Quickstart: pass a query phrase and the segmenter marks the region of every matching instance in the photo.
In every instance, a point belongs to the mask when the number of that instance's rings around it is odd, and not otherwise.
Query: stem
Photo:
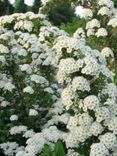
[[[23,120],[24,120],[24,115],[28,114],[26,112],[26,108],[24,102],[24,96],[23,95],[21,86],[20,81],[20,77],[18,77],[15,73],[15,69],[17,66],[13,60],[12,61],[10,66],[10,70],[9,71],[11,76],[12,76],[14,84],[15,84],[17,92],[18,92],[19,98],[18,98],[20,102],[20,106],[21,114],[20,114]]]

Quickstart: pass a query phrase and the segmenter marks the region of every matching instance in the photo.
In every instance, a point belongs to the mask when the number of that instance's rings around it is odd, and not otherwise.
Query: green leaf
[[[45,145],[41,154],[41,155],[38,156],[66,156],[64,148],[62,143],[59,139],[57,142],[57,144],[56,142],[53,152],[52,149],[47,145]]]
[[[62,142],[59,140],[58,140],[55,146],[53,155],[51,156],[66,156]]]
[[[47,145],[46,144],[41,155],[42,156],[52,156],[52,152],[53,153],[49,146]]]

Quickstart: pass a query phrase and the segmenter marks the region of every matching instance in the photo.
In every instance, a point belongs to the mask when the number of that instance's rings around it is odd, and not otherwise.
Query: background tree
[[[12,14],[13,12],[13,7],[10,3],[9,0],[0,0],[0,16]]]
[[[27,9],[26,3],[25,5],[24,0],[15,0],[14,8],[14,12],[17,13],[25,13],[27,11],[26,7]]]
[[[33,3],[32,10],[34,13],[38,13],[39,12],[39,8],[40,8],[42,4],[41,0],[34,0]]]
[[[75,15],[75,9],[76,8],[72,7],[71,2],[71,0],[51,0],[47,2],[46,3],[41,9],[41,12],[47,15],[49,19],[54,25],[58,25],[59,27],[63,22],[64,24],[72,22],[72,20]]]
[[[30,11],[31,13],[32,9],[32,6],[28,5],[26,7],[26,11]]]

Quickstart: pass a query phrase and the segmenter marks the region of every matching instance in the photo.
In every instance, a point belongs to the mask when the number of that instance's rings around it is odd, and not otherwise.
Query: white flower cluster
[[[59,62],[58,73],[58,79],[59,83],[63,84],[64,88],[61,95],[63,103],[67,109],[65,110],[70,110],[74,112],[74,115],[72,114],[67,124],[67,129],[70,131],[65,141],[67,148],[77,149],[84,149],[84,154],[86,150],[84,145],[89,144],[90,151],[89,156],[108,156],[112,153],[109,151],[115,152],[117,145],[117,128],[116,110],[117,102],[116,104],[117,96],[117,87],[114,85],[112,72],[108,69],[104,54],[104,52],[101,53],[96,50],[93,50],[89,47],[85,45],[85,43],[78,39],[73,37],[59,37],[54,47],[57,52],[57,61]],[[104,48],[112,54],[108,48]],[[94,136],[94,140],[90,142],[90,141]],[[68,50],[70,47],[71,51]],[[113,101],[113,106],[111,105]],[[103,77],[103,81],[101,80]]]
[[[90,156],[97,156],[95,155],[100,156],[109,156],[109,152],[105,145],[101,143],[96,143],[91,146],[91,151]]]
[[[96,27],[96,28],[100,28],[100,22],[96,19],[92,19],[91,21],[87,22],[86,29],[92,29]]]
[[[5,91],[7,91],[12,92],[15,88],[14,84],[12,84],[11,80],[8,78],[6,74],[2,73],[0,73],[0,88],[4,90]]]
[[[52,26],[50,24],[47,26],[43,26],[40,28],[39,39],[41,42],[45,42],[46,39],[48,41],[50,36],[57,37],[55,36],[67,35],[67,33],[66,33],[62,30],[59,29],[59,28]]]
[[[7,24],[6,23],[9,25],[13,23],[14,21],[15,23],[14,28],[12,29],[17,30],[25,30],[29,32],[31,32],[33,29],[34,25],[32,21],[33,20],[44,20],[45,18],[45,16],[41,14],[39,14],[35,15],[35,14],[31,12],[27,12],[26,14],[21,14],[23,13],[18,14],[18,13],[10,15],[12,16],[7,16],[7,15],[0,18],[0,26],[3,27]]]
[[[82,27],[80,27],[80,29],[79,27],[73,35],[73,37],[79,39],[83,39],[81,40],[85,42],[85,36],[86,38],[85,33]]]
[[[114,17],[113,18],[109,20],[108,25],[114,27],[112,28],[116,28],[117,26],[117,17],[116,16]]]
[[[79,154],[73,150],[69,149],[68,152],[68,156],[79,156]]]
[[[101,16],[106,15],[110,15],[110,11],[109,8],[104,6],[103,8],[102,6],[98,12],[98,15],[103,15]]]
[[[18,116],[14,114],[14,116],[13,114],[10,118],[11,121],[15,121],[18,120]]]
[[[20,126],[15,126],[10,129],[10,134],[13,135],[19,134],[23,132],[27,131],[27,127],[22,125]]]
[[[88,38],[90,36],[94,36],[101,37],[99,36],[106,37],[108,34],[108,26],[111,26],[115,28],[117,25],[117,23],[116,12],[114,11],[115,7],[114,9],[114,4],[112,0],[100,0],[95,3],[95,8],[97,9],[93,10],[93,8],[89,9],[90,8],[84,8],[83,14],[85,14],[86,11],[86,17],[90,16],[90,21],[87,21],[86,26],[87,34]],[[94,20],[93,15],[91,12],[94,12],[95,16],[97,19],[95,18]],[[101,18],[97,18],[100,16],[102,16]],[[106,20],[104,19],[106,16]],[[105,26],[105,28],[102,27]],[[102,23],[105,22],[104,24]]]
[[[5,46],[2,44],[0,44],[0,53],[4,53],[2,54],[6,53],[9,53],[9,49]]]
[[[58,28],[53,26],[46,20],[44,15],[28,12],[25,14],[15,14],[8,16],[0,17],[0,71],[0,88],[2,91],[0,99],[1,118],[8,122],[4,125],[7,130],[7,140],[19,142],[22,144],[23,140],[26,139],[26,147],[21,149],[18,145],[15,148],[10,142],[6,143],[0,144],[0,148],[2,149],[4,154],[10,156],[16,155],[17,156],[36,156],[36,154],[40,153],[44,147],[45,144],[47,144],[53,148],[55,142],[59,139],[64,140],[66,133],[58,130],[57,127],[53,126],[59,122],[67,124],[69,118],[69,114],[64,114],[64,106],[59,98],[59,95],[62,89],[57,85],[55,78],[56,73],[55,68],[57,65],[52,63],[56,53],[52,48],[54,40],[58,37],[62,35],[66,36],[68,34]],[[6,136],[6,131],[4,132]]]
[[[108,149],[112,151],[116,149],[117,147],[117,140],[116,136],[112,133],[108,132],[108,133],[103,134],[105,135],[100,136],[100,142],[104,144]]]
[[[0,144],[0,148],[3,149],[5,155],[11,156],[15,156],[13,155],[20,151],[24,149],[24,147],[23,146],[19,146],[16,142],[5,142],[7,143]]]
[[[114,5],[113,1],[109,0],[99,0],[98,2],[99,6],[106,6],[110,8],[113,8],[114,6]]]
[[[83,11],[83,15],[82,16],[87,19],[88,18],[92,18],[93,17],[93,13],[91,9],[87,8],[86,10],[84,7]]]
[[[86,20],[89,20],[86,25],[86,29],[84,32],[83,28],[79,28],[73,35],[73,37],[69,37],[67,33],[53,26],[46,20],[44,15],[28,12],[25,14],[15,14],[8,16],[0,17],[0,70],[0,89],[2,90],[0,98],[0,108],[2,113],[0,114],[4,119],[6,123],[4,126],[8,130],[7,135],[8,140],[12,141],[18,140],[15,142],[3,142],[0,147],[5,155],[12,156],[33,156],[40,155],[45,145],[47,145],[53,148],[58,139],[62,140],[65,144],[68,150],[67,153],[68,156],[78,156],[82,154],[93,156],[116,156],[117,152],[117,88],[113,81],[113,74],[107,66],[106,58],[110,57],[114,58],[113,49],[105,45],[101,47],[101,52],[86,45],[86,37],[94,36],[100,39],[104,39],[110,35],[108,31],[110,27],[116,28],[117,24],[116,16],[113,10],[114,6],[112,0],[98,0],[96,14],[93,9],[84,9],[83,16]],[[56,83],[56,68],[58,68],[57,78],[59,83],[62,84],[63,88]],[[107,19],[105,28],[101,20],[103,17]],[[24,138],[26,146],[19,146],[17,142],[24,145]],[[60,130],[64,125],[64,131]],[[95,15],[99,17],[97,19]],[[6,130],[4,133],[6,136]]]
[[[87,112],[88,108],[90,110],[96,110],[96,108],[98,108],[100,104],[99,99],[96,97],[98,96],[91,95],[87,96],[83,101],[83,105],[84,103],[83,108],[83,110]]]
[[[105,28],[102,28],[98,29],[98,30],[95,35],[98,37],[102,36],[103,37],[107,36],[108,34],[106,29]]]
[[[28,30],[26,31],[31,32],[34,26],[32,22],[30,21],[20,21],[16,23],[14,27],[14,30],[19,29]]]
[[[115,41],[117,22],[117,10],[114,6],[114,2],[111,0],[96,0],[98,1],[93,1],[91,2],[91,6],[86,7],[88,8],[83,8],[83,13],[84,15],[86,11],[87,12],[85,16],[86,20],[86,26],[84,30],[81,30],[85,33],[83,33],[83,37],[84,35],[86,40],[88,39],[88,43],[91,45],[92,43],[94,48],[95,47],[102,50],[102,53],[107,60],[109,60],[108,62],[111,67],[111,62],[114,62],[113,56],[116,60],[116,47],[114,48],[113,44],[111,44]],[[82,40],[82,36],[79,35],[78,38],[80,38],[80,40]],[[90,15],[92,11],[92,16],[89,17],[91,18],[86,18]],[[77,32],[77,29],[76,31],[74,34],[78,33]],[[112,41],[112,43],[110,43],[111,39]],[[82,27],[81,29],[83,29]],[[95,7],[92,7],[93,6]]]
[[[34,134],[31,136],[30,137],[27,141],[26,144],[27,144],[24,150],[17,152],[16,156],[21,156],[23,152],[23,155],[27,155],[26,154],[31,156],[35,155],[33,156],[36,156],[36,154],[40,153],[42,150],[44,146],[44,144],[49,144],[47,145],[53,146],[53,142],[54,143],[59,139],[63,139],[61,140],[65,139],[66,135],[67,134],[63,132],[58,130],[56,127],[57,126],[51,126],[48,128],[46,128],[42,130],[42,132]]]
[[[93,51],[90,47],[84,46],[84,43],[80,44],[78,43],[81,43],[78,39],[65,37],[60,37],[58,40],[58,41],[54,47],[55,48],[57,49],[57,54],[56,58],[57,62],[62,56],[62,52],[63,54],[66,50],[66,52],[68,56],[73,55],[73,57],[79,58],[81,59],[76,60],[73,58],[67,57],[69,58],[64,59],[64,58],[60,61],[58,75],[57,73],[58,80],[60,83],[69,82],[71,81],[71,79],[69,75],[73,75],[71,74],[75,72],[80,72],[80,70],[82,74],[90,75],[95,76],[93,75],[98,76],[99,73],[101,68],[104,67],[106,70],[106,64],[104,63],[105,61],[104,57],[97,51]],[[98,60],[95,59],[98,58],[101,63],[99,66],[98,61]],[[75,52],[72,54],[73,53],[69,51],[69,48]],[[90,51],[92,51],[93,55],[91,55]],[[105,75],[103,69],[103,74]],[[63,43],[62,41],[63,39]],[[109,71],[108,72],[109,74]]]
[[[106,58],[110,57],[114,58],[114,54],[112,50],[108,47],[104,47],[101,52],[102,55]]]
[[[25,92],[31,94],[35,93],[33,92],[35,91],[31,88],[33,87],[28,86],[23,89],[24,94]]]
[[[100,21],[99,21],[96,19],[92,19],[91,21],[87,22],[86,26],[87,32],[87,36],[94,35],[98,37],[103,36],[101,37],[106,37],[108,34],[107,30],[105,28],[101,27]]]
[[[77,77],[75,77],[72,82],[72,87],[73,91],[78,91],[76,90],[83,91],[90,91],[90,83],[86,80],[88,79],[83,78],[85,77],[79,76]]]
[[[34,109],[30,109],[29,112],[29,116],[37,116],[38,114],[38,112]]]

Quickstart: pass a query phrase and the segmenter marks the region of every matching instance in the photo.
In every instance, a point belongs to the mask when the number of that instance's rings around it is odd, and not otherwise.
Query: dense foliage
[[[0,16],[4,15],[8,15],[13,13],[13,7],[10,3],[9,0],[0,0]]]
[[[50,21],[55,25],[60,26],[63,22],[64,24],[71,23],[73,19],[74,16],[75,18],[75,8],[71,6],[71,1],[69,0],[51,0],[47,1],[43,7],[42,7],[40,11],[42,11],[40,12],[46,14],[49,20]]]
[[[74,0],[74,4],[80,3],[83,7],[83,16],[77,19],[75,16],[73,19],[73,23],[67,25],[62,23],[61,25],[60,18],[56,19],[60,28],[55,27],[46,19],[49,17],[42,14],[35,14],[31,12],[24,13],[17,13],[0,17],[0,155],[7,156],[92,156],[117,156],[117,87],[115,83],[117,80],[116,70],[117,54],[117,48],[116,43],[117,37],[116,33],[117,25],[117,11],[114,7],[114,3],[110,0],[86,1],[79,1],[78,3]],[[56,2],[57,5],[54,5],[51,9],[55,9],[52,14],[58,9],[60,13],[64,6],[62,7]],[[72,8],[70,5],[72,1],[68,1],[65,5],[69,5],[68,10]],[[52,3],[45,3],[45,8],[50,8],[47,4],[49,5]],[[61,17],[58,13],[54,15]],[[44,9],[42,6],[41,11]]]
[[[14,6],[14,12],[17,13],[25,13],[26,11],[26,6],[24,2],[24,0],[16,0]]]
[[[34,0],[33,3],[32,8],[32,12],[37,13],[39,12],[39,8],[43,5],[42,4],[41,0]]]

